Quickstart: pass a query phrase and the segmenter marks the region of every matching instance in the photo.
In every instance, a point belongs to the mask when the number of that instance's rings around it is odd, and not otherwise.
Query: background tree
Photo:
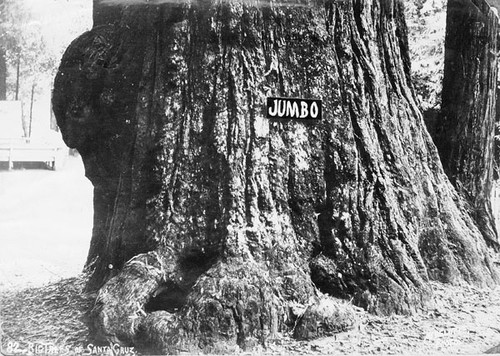
[[[90,319],[96,338],[162,351],[199,350],[218,352],[263,345],[278,332],[293,329],[295,337],[313,337],[351,327],[354,317],[342,299],[349,299],[370,311],[381,313],[408,313],[424,305],[431,295],[430,279],[453,283],[464,281],[488,286],[499,280],[479,231],[462,200],[444,174],[436,148],[426,130],[411,86],[409,53],[402,0],[306,2],[303,6],[247,1],[202,1],[121,7],[117,0],[112,8],[96,2],[94,28],[73,42],[63,57],[55,84],[53,105],[65,141],[82,154],[87,175],[94,185],[94,228],[87,266],[93,271],[87,289],[99,291]],[[272,95],[323,99],[323,119],[316,122],[278,122],[265,119],[264,98]]]
[[[22,100],[25,108],[24,112],[23,123],[26,136],[30,137],[32,133],[33,120],[36,120],[36,113],[34,110],[34,103],[39,95],[41,95],[50,88],[50,81],[54,78],[57,66],[56,55],[47,50],[45,40],[41,32],[39,23],[33,21],[18,27],[19,33],[17,40],[18,41],[16,57],[13,61],[16,67],[16,91],[15,100]]]
[[[466,197],[471,206],[471,212],[488,244],[498,248],[497,233],[491,207],[491,194],[493,175],[494,134],[496,118],[496,95],[498,62],[497,58],[498,16],[496,10],[492,10],[489,3],[484,0],[448,0],[444,74],[441,112],[432,133],[440,154],[445,171],[457,190]]]
[[[432,131],[434,127],[437,114],[439,112],[441,104],[441,94],[443,79],[444,57],[444,43],[446,23],[446,0],[414,0],[405,3],[405,12],[409,29],[408,34],[409,38],[412,78],[418,100],[427,126]]]
[[[33,14],[33,8],[25,1],[1,0],[0,5],[0,100],[20,100],[23,105],[23,125],[26,136],[31,136],[31,126],[40,114],[40,107],[33,107],[37,100],[46,97],[50,98],[52,84],[62,52],[69,41],[63,46],[58,42],[64,41],[64,35],[56,33],[47,33],[47,27],[42,24],[43,18],[38,14]],[[47,105],[44,115],[49,116],[49,106]],[[75,28],[84,27],[75,21]],[[75,18],[74,14],[69,14],[69,18]],[[53,2],[51,6],[57,6]]]
[[[9,56],[14,52],[17,47],[17,36],[18,32],[14,24],[18,21],[20,16],[22,16],[22,11],[19,11],[20,8],[18,4],[11,0],[1,0],[0,3],[0,100],[7,100],[8,82],[8,66]]]
[[[6,100],[7,82],[7,71],[6,54],[6,50],[3,38],[4,36],[0,34],[0,40],[1,38],[0,45],[0,100]],[[5,16],[5,0],[0,0],[0,13],[2,20]]]

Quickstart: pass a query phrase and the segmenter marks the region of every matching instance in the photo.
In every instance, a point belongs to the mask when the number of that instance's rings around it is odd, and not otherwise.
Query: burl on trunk
[[[277,333],[292,330],[297,338],[309,338],[344,330],[353,326],[354,315],[346,299],[375,313],[408,313],[423,305],[430,295],[429,278],[449,282],[467,281],[487,285],[498,280],[480,232],[445,175],[436,150],[424,126],[411,85],[406,30],[401,0],[300,1],[292,4],[263,1],[195,1],[122,7],[95,4],[95,27],[73,42],[65,53],[56,80],[53,100],[55,112],[66,142],[82,154],[87,175],[95,186],[95,221],[88,263],[93,272],[87,288],[99,291],[91,316],[93,332],[103,339],[163,352],[184,350],[221,352],[263,345]],[[322,99],[322,119],[314,121],[274,121],[264,118],[267,96]]]

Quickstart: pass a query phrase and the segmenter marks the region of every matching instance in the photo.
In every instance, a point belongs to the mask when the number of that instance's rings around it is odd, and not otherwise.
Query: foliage
[[[0,46],[7,50],[14,50],[18,48],[18,39],[19,29],[16,27],[21,23],[26,23],[28,20],[27,14],[20,2],[12,0],[0,0]]]
[[[32,113],[33,103],[39,100],[47,103],[47,110],[53,80],[62,54],[71,39],[85,30],[89,25],[91,18],[90,12],[91,4],[83,5],[83,1],[75,1],[71,5],[64,1],[54,1],[42,3],[30,0],[0,0],[0,47],[6,53],[5,57],[7,68],[7,100],[21,100],[23,104],[23,118],[26,135],[30,134],[31,119],[37,119],[39,115],[48,115],[48,111],[44,113],[36,112]],[[61,16],[54,20],[52,14],[58,12]]]
[[[27,7],[21,2],[15,2],[12,0],[4,0],[2,11],[2,21],[0,25],[0,45],[3,46],[7,53],[7,60],[11,73],[17,65],[18,60],[21,72],[20,75],[30,84],[39,81],[43,75],[49,73],[54,74],[57,60],[47,53],[45,46],[45,41],[41,34],[41,27],[39,22],[34,20]],[[15,91],[15,80],[10,80],[10,92]]]
[[[423,111],[433,110],[438,110],[440,106],[444,63],[444,42],[446,22],[446,0],[414,0],[405,3],[406,15],[409,32],[409,39],[413,81],[420,104]]]
[[[57,67],[57,59],[47,52],[44,39],[41,33],[41,24],[35,20],[23,2],[9,0],[5,0],[1,3],[2,7],[0,30],[0,45],[4,51],[7,69],[7,77],[6,88],[8,100],[21,100],[25,107],[31,107],[35,96],[42,93],[42,83],[49,83]],[[26,135],[30,137],[32,113],[30,109],[24,111],[23,123]]]

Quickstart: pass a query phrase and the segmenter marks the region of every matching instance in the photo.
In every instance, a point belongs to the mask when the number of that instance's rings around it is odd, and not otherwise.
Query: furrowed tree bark
[[[88,262],[93,272],[87,288],[99,291],[91,316],[93,332],[103,340],[129,344],[154,352],[202,351],[225,352],[263,346],[278,333],[292,331],[296,338],[311,338],[351,328],[355,317],[345,298],[375,313],[409,313],[423,306],[430,296],[429,279],[490,285],[499,281],[484,242],[465,205],[447,179],[414,98],[402,1],[351,1],[303,2],[304,6],[244,1],[206,1],[150,6],[115,7],[112,23],[97,23],[92,30],[74,41],[65,53],[56,79],[53,100],[54,110],[65,141],[81,153],[89,179],[94,183],[94,228]],[[323,118],[318,121],[273,121],[265,118],[265,102],[267,95],[323,99]]]
[[[494,144],[496,113],[496,96],[498,61],[497,57],[498,45],[498,18],[497,11],[492,9],[486,0],[448,0],[445,46],[445,60],[441,112],[435,126],[434,140],[439,151],[445,172],[458,191],[465,196],[470,205],[471,212],[484,238],[489,245],[499,249],[497,233],[491,205],[491,194],[494,164]]]

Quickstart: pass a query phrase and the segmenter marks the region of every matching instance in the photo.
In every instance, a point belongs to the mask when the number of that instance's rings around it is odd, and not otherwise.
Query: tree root
[[[159,253],[148,253],[133,258],[116,277],[112,278],[99,292],[92,314],[92,330],[95,338],[103,342],[111,342],[126,346],[135,346],[141,351],[173,354],[183,351],[194,352],[231,353],[240,349],[251,350],[257,347],[266,347],[267,342],[277,337],[278,333],[292,331],[296,338],[309,339],[351,329],[355,322],[354,312],[349,304],[324,296],[308,281],[298,275],[293,276],[295,295],[288,294],[289,285],[284,289],[284,282],[256,263],[234,258],[217,262],[198,278],[185,296],[178,291],[188,287],[178,280],[175,263],[168,268]],[[177,308],[172,307],[173,300],[179,303]],[[155,306],[151,309],[151,300],[155,300]]]

